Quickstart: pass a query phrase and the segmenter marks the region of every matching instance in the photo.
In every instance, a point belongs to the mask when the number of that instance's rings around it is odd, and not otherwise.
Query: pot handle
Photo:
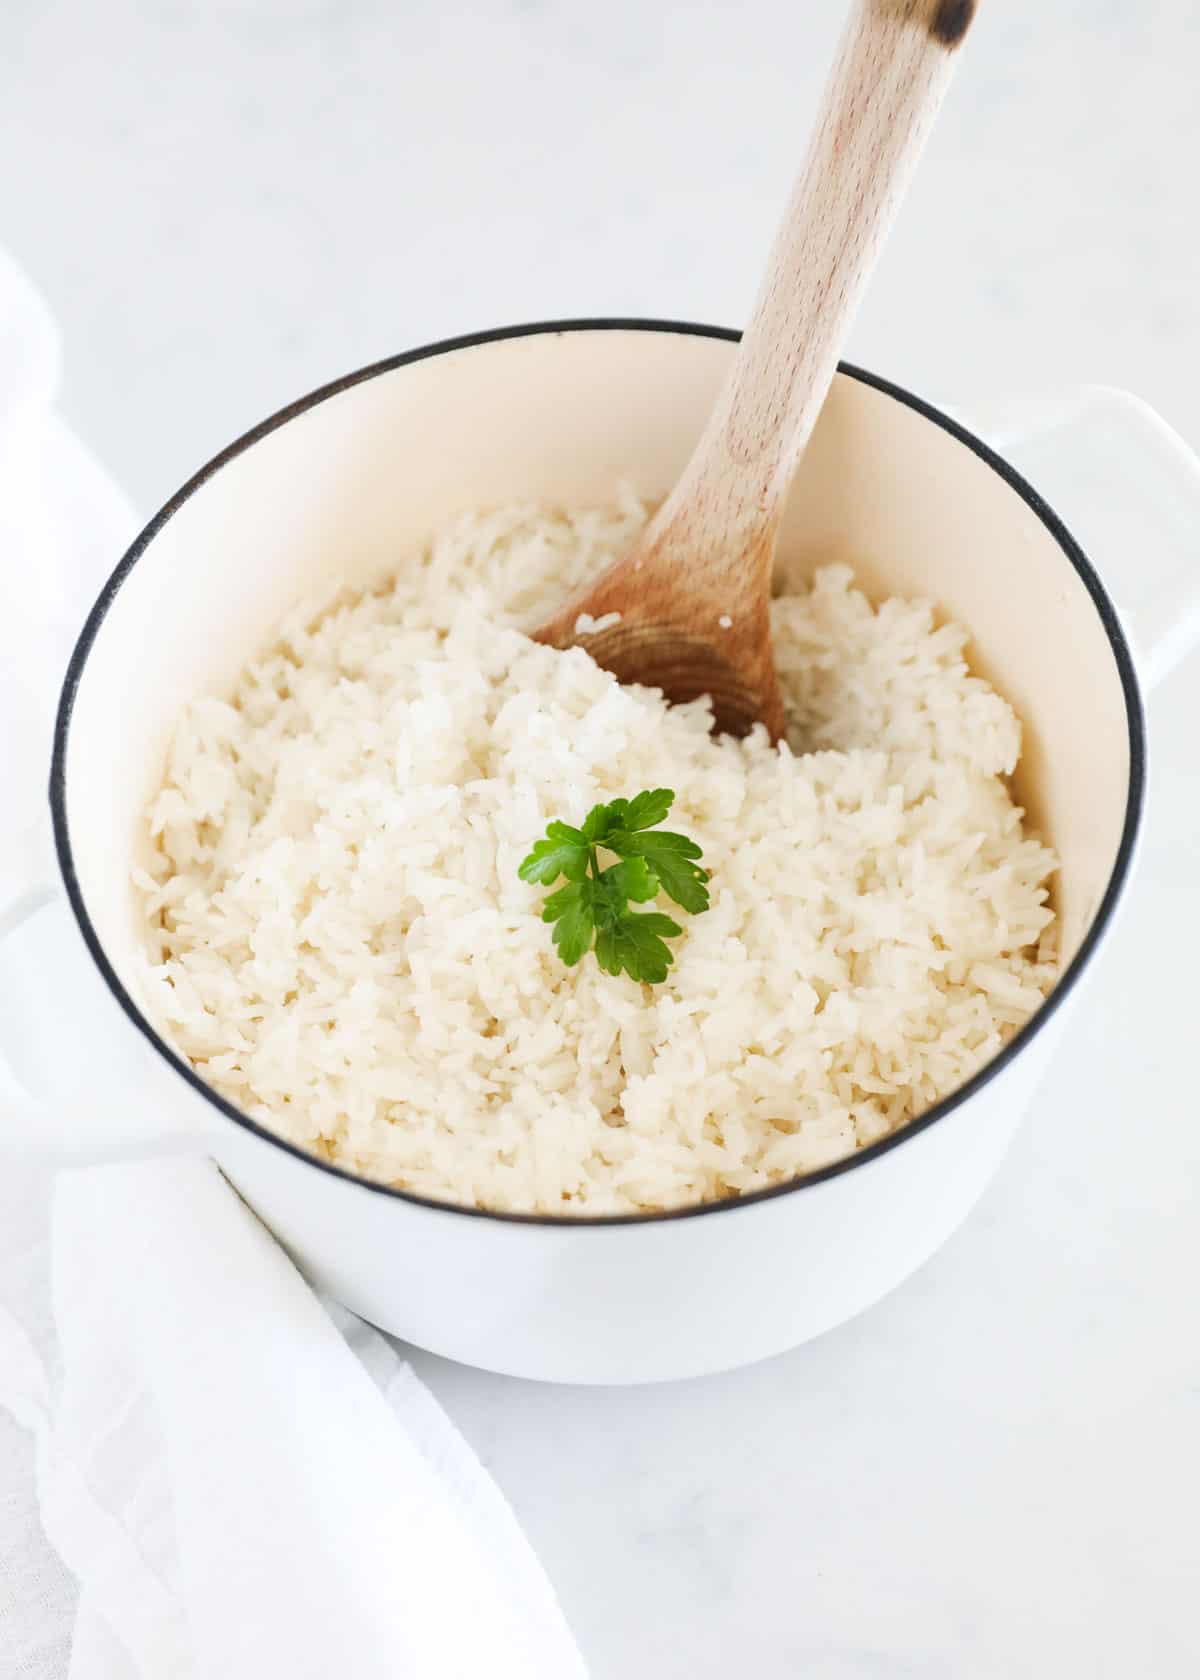
[[[111,999],[80,945],[79,932],[59,890],[49,886],[30,889],[0,913],[0,1151],[63,1165],[89,1165],[168,1155],[209,1153],[220,1130],[216,1122],[183,1129],[147,1099],[146,1066],[134,1059],[139,1046],[129,1046],[129,1023],[115,1017]]]
[[[1166,678],[1200,642],[1200,459],[1151,407],[1126,391],[1097,385],[1070,392],[971,410],[969,423],[1035,487],[1077,540],[1112,595],[1132,642],[1142,683],[1148,691]]]

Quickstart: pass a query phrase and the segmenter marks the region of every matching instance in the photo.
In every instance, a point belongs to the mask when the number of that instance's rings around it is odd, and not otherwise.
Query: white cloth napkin
[[[585,1671],[548,1582],[501,1494],[429,1394],[382,1336],[319,1299],[210,1163],[188,1161],[64,1171],[54,1183],[28,1163],[0,1162],[0,1402],[33,1437],[36,1475],[24,1475],[8,1434],[0,1438],[0,1674],[27,1680],[209,1680],[425,1679],[571,1680]],[[129,508],[53,414],[59,351],[51,320],[27,279],[0,252],[0,728],[10,801],[0,822],[0,914],[45,847],[41,815],[51,701],[71,633],[133,526]],[[52,1193],[52,1243],[43,1226]],[[75,1614],[69,1657],[64,1620]]]

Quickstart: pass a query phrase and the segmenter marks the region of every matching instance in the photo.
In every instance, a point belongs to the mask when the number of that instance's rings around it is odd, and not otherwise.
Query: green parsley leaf
[[[594,845],[604,842],[610,830],[621,826],[628,808],[628,801],[619,800],[608,803],[595,805],[588,814],[582,826],[582,833],[587,844]]]
[[[653,827],[664,820],[673,805],[675,796],[673,790],[661,788],[641,793],[629,803],[622,817],[621,827],[630,831],[638,831]]]
[[[569,966],[575,965],[591,946],[595,923],[594,882],[588,879],[570,883],[550,896],[543,905],[542,920],[554,924],[552,938],[562,960]]]
[[[709,908],[708,873],[696,861],[702,854],[696,842],[681,834],[650,830],[668,814],[675,797],[671,789],[657,789],[592,807],[580,828],[553,821],[518,868],[521,880],[548,886],[563,876],[567,882],[544,901],[542,919],[553,926],[553,941],[564,963],[574,966],[593,945],[600,968],[614,976],[624,972],[640,982],[659,983],[665,978],[674,956],[664,940],[680,936],[684,930],[671,918],[658,912],[635,912],[630,904],[651,902],[661,890],[692,914]],[[597,853],[602,848],[616,854],[619,861],[601,869]]]
[[[645,902],[652,900],[657,895],[659,883],[656,874],[643,857],[630,857],[602,871],[599,880],[608,886],[611,892],[624,901]]]
[[[663,938],[679,936],[683,930],[670,918],[662,914],[628,912],[615,927],[598,930],[595,949],[600,968],[615,976],[623,970],[636,980],[654,984],[664,980],[673,961],[673,954]]]
[[[701,848],[686,836],[665,831],[642,833],[617,831],[609,835],[606,845],[628,861],[644,858],[666,894],[683,908],[695,915],[709,908],[708,872],[694,861],[701,856]]]
[[[545,839],[538,841],[519,867],[519,877],[530,883],[550,884],[562,874],[571,880],[582,880],[587,872],[589,843],[581,831],[558,821],[548,824]]]

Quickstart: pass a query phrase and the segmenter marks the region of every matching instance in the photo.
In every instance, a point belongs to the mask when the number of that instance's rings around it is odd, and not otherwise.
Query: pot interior
[[[119,979],[136,999],[139,937],[128,867],[143,845],[141,812],[162,771],[167,739],[180,706],[201,692],[223,693],[295,600],[333,574],[364,583],[392,570],[431,528],[463,511],[529,498],[578,505],[608,500],[621,479],[646,497],[660,498],[679,475],[733,354],[728,338],[690,331],[596,326],[493,338],[386,366],[296,407],[223,457],[165,510],[115,576],[76,656],[77,687],[65,746],[64,813],[82,904]],[[1014,703],[1025,729],[1016,795],[1063,860],[1056,891],[1065,960],[1079,950],[1114,871],[1126,821],[1130,779],[1130,720],[1114,643],[1086,579],[1034,505],[969,444],[900,395],[845,372],[837,378],[793,488],[780,546],[781,572],[795,585],[831,559],[849,562],[868,593],[924,596],[970,628],[972,664]]]

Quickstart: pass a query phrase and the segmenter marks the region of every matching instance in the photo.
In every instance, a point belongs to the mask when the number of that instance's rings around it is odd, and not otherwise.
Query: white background
[[[0,233],[49,296],[68,337],[66,415],[147,512],[234,434],[307,389],[352,367],[435,337],[552,315],[643,313],[738,324],[744,319],[848,0],[604,0],[490,0],[470,6],[435,0],[3,0],[0,20]],[[1098,378],[1137,389],[1186,434],[1200,436],[1200,244],[1194,231],[1200,144],[1200,12],[1191,0],[984,0],[956,84],[850,346],[857,360],[933,396]]]
[[[558,1588],[598,1680],[814,1676],[821,1680],[1191,1677],[1200,1667],[1192,1607],[1200,1564],[1200,1366],[1195,1299],[1200,1158],[1194,1075],[1200,805],[1194,743],[1200,672],[1176,676],[1154,701],[1157,756],[1143,874],[1098,986],[998,1180],[964,1230],[890,1301],[816,1344],[757,1369],[694,1384],[606,1393],[540,1388],[415,1356],[417,1365],[507,1491]],[[47,293],[66,334],[65,414],[147,513],[212,452],[271,409],[346,369],[427,339],[521,319],[626,312],[740,323],[794,167],[843,7],[830,3],[487,3],[470,8],[369,0],[3,0],[0,27],[0,235]],[[1194,230],[1200,139],[1200,14],[1190,0],[986,0],[943,119],[852,341],[854,358],[933,397],[960,400],[1098,379],[1135,388],[1193,441],[1200,440],[1200,244]]]

